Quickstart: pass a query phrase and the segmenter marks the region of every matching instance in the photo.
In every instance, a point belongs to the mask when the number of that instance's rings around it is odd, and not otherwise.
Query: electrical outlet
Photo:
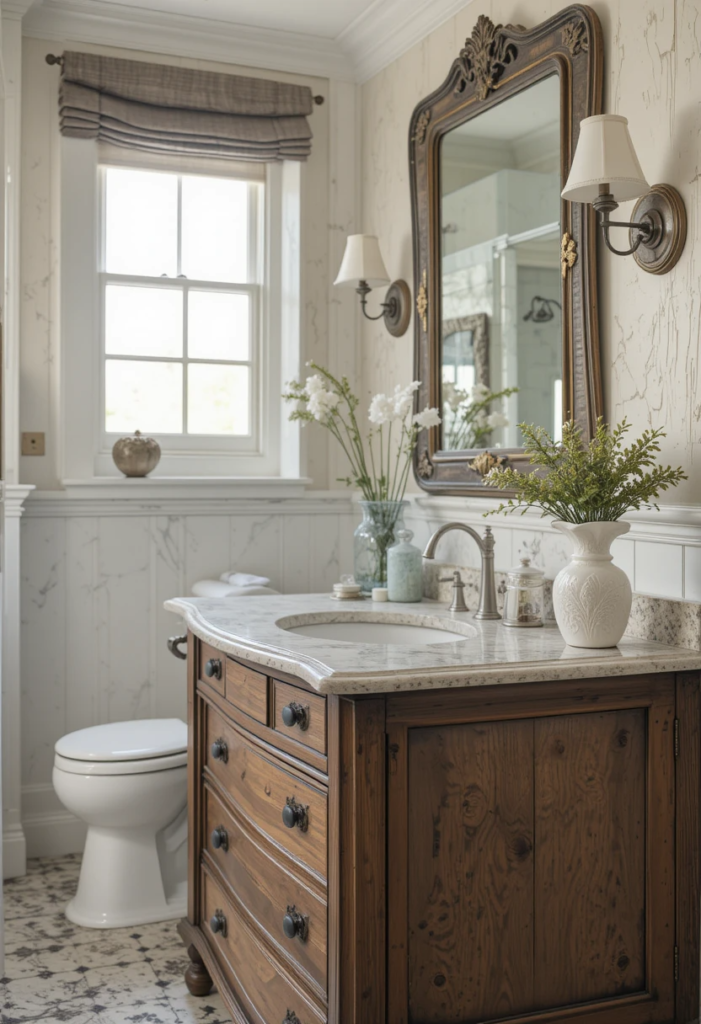
[[[42,432],[23,432],[21,436],[21,454],[24,456],[41,456],[45,455],[45,434]]]

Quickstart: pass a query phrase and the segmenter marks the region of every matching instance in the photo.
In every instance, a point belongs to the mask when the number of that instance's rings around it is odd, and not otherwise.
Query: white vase
[[[618,521],[575,524],[555,520],[553,528],[571,539],[575,549],[569,562],[557,575],[553,584],[553,602],[556,621],[566,643],[571,646],[583,648],[604,648],[616,646],[624,634],[630,614],[632,598],[631,584],[625,572],[613,565],[609,547],[613,540],[629,532],[630,524]]]

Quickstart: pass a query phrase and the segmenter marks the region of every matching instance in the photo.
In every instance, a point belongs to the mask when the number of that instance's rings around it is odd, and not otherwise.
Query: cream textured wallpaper
[[[689,225],[688,242],[679,264],[666,276],[657,278],[638,269],[632,258],[619,258],[601,250],[599,269],[600,318],[605,414],[612,421],[628,416],[636,430],[663,425],[668,433],[662,457],[685,467],[691,479],[662,500],[668,504],[701,504],[701,390],[699,383],[701,256],[701,3],[697,0],[608,0],[591,4],[602,22],[605,51],[604,111],[627,115],[636,149],[649,182],[669,182],[678,188],[686,203]],[[378,234],[389,273],[413,283],[407,135],[410,116],[417,101],[440,84],[480,14],[486,14],[496,23],[516,23],[531,28],[567,5],[557,0],[475,0],[362,87],[363,165],[363,231]],[[364,324],[362,344],[363,391],[381,392],[413,377],[413,325],[402,339],[392,339],[380,325]],[[625,204],[619,212],[626,216],[634,204]]]

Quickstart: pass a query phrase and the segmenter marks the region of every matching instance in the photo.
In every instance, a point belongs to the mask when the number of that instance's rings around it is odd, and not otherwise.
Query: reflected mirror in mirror
[[[543,426],[558,439],[562,422],[562,348],[560,241],[560,81],[555,74],[514,95],[443,135],[440,154],[442,270],[441,404],[443,408],[442,447],[449,450],[523,446],[519,422]]]

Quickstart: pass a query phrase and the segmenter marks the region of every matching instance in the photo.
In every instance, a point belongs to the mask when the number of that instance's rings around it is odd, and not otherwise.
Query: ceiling
[[[366,81],[474,0],[2,0],[2,6],[20,4],[27,12],[22,19],[23,34],[42,39],[111,46],[225,62],[238,65],[355,82]]]
[[[154,11],[267,29],[301,33],[335,40],[358,18],[367,13],[368,9],[376,5],[376,0],[283,0],[119,0],[122,6],[150,11]],[[92,0],[94,6],[104,5],[111,0]]]

